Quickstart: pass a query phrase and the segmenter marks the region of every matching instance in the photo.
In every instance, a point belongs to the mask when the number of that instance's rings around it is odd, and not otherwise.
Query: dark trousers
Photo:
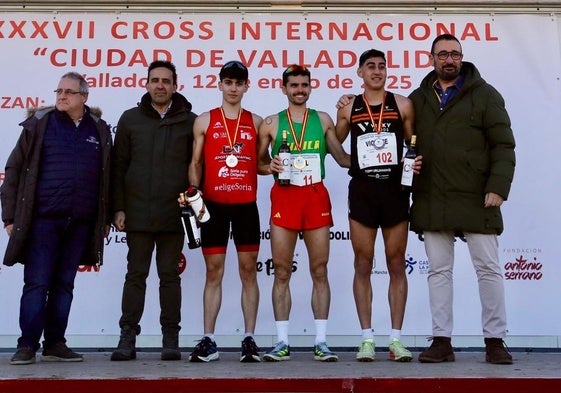
[[[129,250],[127,256],[128,261],[122,300],[122,315],[119,322],[120,328],[129,327],[140,331],[139,323],[144,310],[146,287],[146,280],[149,274],[154,246],[156,249],[156,262],[159,281],[160,317],[160,323],[163,331],[177,332],[180,328],[181,289],[179,271],[180,256],[184,242],[184,234],[180,233],[162,232],[155,233],[145,232],[127,232],[127,242]]]
[[[39,342],[43,333],[46,346],[52,345],[60,341],[65,342],[65,333],[72,301],[75,276],[86,246],[92,235],[91,225],[67,218],[36,218],[32,224],[26,244],[24,274],[24,285],[20,305],[20,314],[19,321],[22,335],[18,340],[18,348],[28,346],[36,350],[40,347]]]

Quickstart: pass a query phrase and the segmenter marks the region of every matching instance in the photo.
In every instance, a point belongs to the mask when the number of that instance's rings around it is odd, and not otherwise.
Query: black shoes
[[[10,360],[10,364],[15,365],[25,365],[32,364],[36,362],[36,352],[30,347],[22,347],[17,349],[17,350]]]
[[[242,340],[241,353],[240,362],[260,362],[261,360],[258,352],[259,350],[254,340],[250,335]]]
[[[219,351],[218,353],[216,342],[212,340],[208,337],[204,336],[195,347],[193,352],[189,356],[189,362],[208,362],[216,360],[219,360]]]
[[[137,330],[133,329],[129,327],[125,327],[121,329],[121,333],[120,338],[117,349],[112,352],[111,359],[113,361],[126,361],[136,359],[136,348],[135,346],[136,342]]]
[[[43,348],[42,355],[40,359],[43,362],[82,362],[84,357],[80,354],[76,353],[67,347],[66,343],[61,341],[52,345],[45,345],[45,342],[43,342]]]

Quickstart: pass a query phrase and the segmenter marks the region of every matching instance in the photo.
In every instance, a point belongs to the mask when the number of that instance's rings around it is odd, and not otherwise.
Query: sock
[[[325,319],[315,319],[314,321],[316,330],[316,334],[315,343],[316,345],[322,342],[326,342],[326,334],[327,320]]]
[[[244,335],[244,339],[248,337],[253,337],[254,333],[252,332],[246,332]]]
[[[392,329],[389,337],[389,341],[390,343],[392,342],[394,338],[398,340],[400,340],[401,336],[401,330],[399,329]]]
[[[275,322],[276,326],[278,341],[278,342],[282,341],[288,345],[289,343],[288,339],[288,335],[289,321],[287,320],[285,321],[277,321]]]
[[[211,341],[213,341],[214,343],[215,339],[214,333],[205,333],[203,337],[207,337],[211,339]]]
[[[362,336],[363,340],[369,339],[373,339],[373,332],[372,328],[367,328],[369,329],[363,329],[362,332]]]

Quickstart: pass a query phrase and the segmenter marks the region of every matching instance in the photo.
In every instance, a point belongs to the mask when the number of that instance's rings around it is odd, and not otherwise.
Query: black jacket
[[[150,95],[146,92],[138,106],[124,112],[119,120],[115,137],[112,174],[112,212],[124,211],[126,216],[126,231],[157,232],[183,232],[179,216],[180,212],[177,200],[179,194],[188,188],[188,167],[191,160],[193,140],[193,125],[196,115],[191,112],[191,105],[183,95],[175,92],[172,96],[172,105],[163,119],[152,106]]]

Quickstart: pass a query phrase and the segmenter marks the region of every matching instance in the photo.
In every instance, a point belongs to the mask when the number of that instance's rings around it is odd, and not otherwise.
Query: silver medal
[[[238,159],[235,155],[231,154],[225,160],[227,166],[231,168],[232,168],[236,167],[238,163]]]

